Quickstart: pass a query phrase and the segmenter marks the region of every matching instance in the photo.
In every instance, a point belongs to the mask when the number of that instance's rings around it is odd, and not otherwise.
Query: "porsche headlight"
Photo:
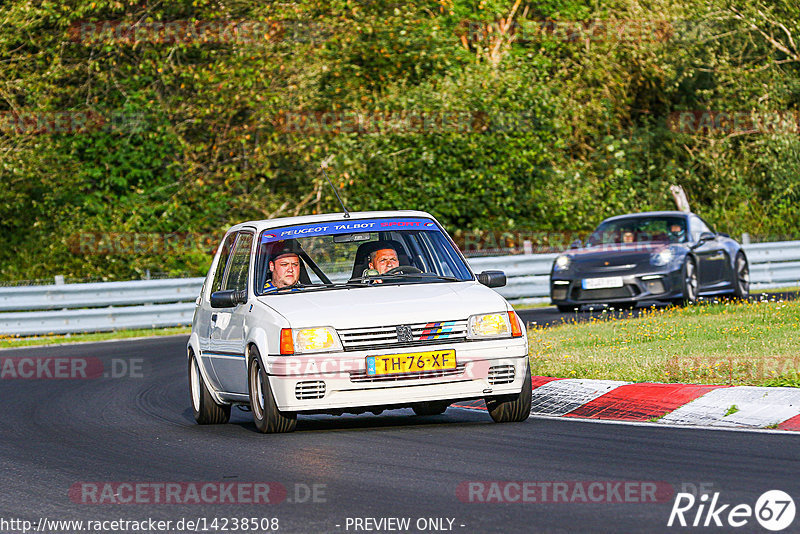
[[[502,313],[497,313],[474,315],[469,318],[467,335],[468,339],[480,339],[506,337],[511,337],[512,332],[508,314],[504,312]]]
[[[561,254],[557,257],[555,261],[554,268],[555,271],[564,271],[568,270],[571,262],[569,256]]]
[[[293,334],[294,349],[295,353],[305,353],[324,352],[341,351],[342,347],[341,342],[337,333],[332,327],[316,327],[312,328],[294,329]]]
[[[665,248],[659,252],[651,254],[650,263],[655,266],[664,266],[670,263],[673,259],[675,255],[673,250],[670,248]]]

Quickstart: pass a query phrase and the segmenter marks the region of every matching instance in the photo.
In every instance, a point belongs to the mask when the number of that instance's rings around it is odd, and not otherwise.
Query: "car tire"
[[[445,412],[450,405],[450,401],[431,401],[427,402],[422,402],[412,405],[412,409],[417,416],[428,416],[439,415]]]
[[[577,311],[578,307],[579,306],[573,305],[564,305],[558,304],[557,308],[560,313],[570,313],[574,311]]]
[[[684,263],[681,270],[681,283],[682,297],[676,300],[676,303],[680,305],[688,305],[697,303],[699,282],[698,283],[696,264],[692,258],[687,258]]]
[[[750,281],[749,266],[748,262],[744,255],[740,251],[735,258],[732,285],[733,283],[733,294],[734,298],[742,300],[747,300],[749,296]]]
[[[225,424],[230,420],[231,404],[218,404],[211,395],[201,373],[194,353],[190,350],[189,361],[189,380],[191,403],[194,417],[197,423],[202,425],[211,424]]]
[[[493,420],[498,423],[515,422],[521,422],[526,420],[530,415],[532,400],[532,392],[530,366],[528,366],[522,388],[521,392],[517,394],[492,397],[487,397],[485,401],[488,411]]]
[[[280,411],[275,402],[268,377],[262,366],[258,350],[254,347],[250,347],[250,361],[248,367],[248,385],[251,408],[256,428],[263,433],[283,433],[295,431],[297,418],[296,413],[284,412]]]

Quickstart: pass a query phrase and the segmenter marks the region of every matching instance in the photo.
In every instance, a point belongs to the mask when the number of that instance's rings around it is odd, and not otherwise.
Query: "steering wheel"
[[[414,266],[407,265],[403,266],[398,266],[388,270],[382,274],[385,275],[400,274],[413,274],[420,273],[424,272]]]

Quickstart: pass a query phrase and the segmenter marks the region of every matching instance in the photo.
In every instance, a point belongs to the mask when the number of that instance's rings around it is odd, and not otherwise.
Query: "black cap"
[[[299,257],[298,247],[296,245],[294,241],[281,241],[276,243],[272,250],[271,255],[270,261],[275,261],[281,257],[287,255],[294,255]]]
[[[367,254],[371,254],[380,250],[388,249],[393,250],[398,254],[401,249],[399,243],[393,240],[387,240],[385,241],[378,241],[367,243],[364,248]]]

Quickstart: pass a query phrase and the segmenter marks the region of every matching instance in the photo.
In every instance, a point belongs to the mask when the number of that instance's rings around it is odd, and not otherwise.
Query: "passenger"
[[[267,281],[264,287],[264,292],[267,293],[273,292],[283,288],[298,286],[300,273],[300,259],[298,254],[290,245],[284,245],[278,249],[269,262],[268,267],[272,274],[271,281]]]

